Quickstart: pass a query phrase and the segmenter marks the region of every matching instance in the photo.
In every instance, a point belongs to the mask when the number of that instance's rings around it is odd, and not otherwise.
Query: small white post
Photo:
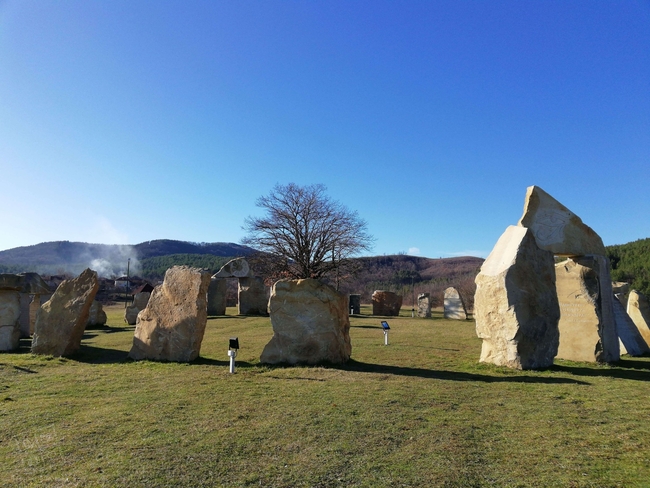
[[[230,373],[234,373],[235,371],[235,358],[237,354],[237,351],[235,350],[229,350],[228,353],[228,355],[230,359]]]
[[[385,341],[384,341],[386,346],[389,345],[388,338],[388,330],[384,330],[384,335]]]

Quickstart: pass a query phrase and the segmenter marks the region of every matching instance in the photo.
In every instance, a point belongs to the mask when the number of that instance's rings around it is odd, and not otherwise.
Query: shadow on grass
[[[650,381],[650,362],[631,360],[622,360],[616,363],[613,363],[611,368],[604,368],[596,366],[591,367],[568,365],[561,365],[555,364],[548,370],[555,371],[566,372],[577,376],[596,377],[608,377],[622,379],[641,381]]]
[[[491,376],[482,374],[459,372],[455,371],[435,370],[365,363],[353,360],[349,360],[346,364],[337,366],[338,369],[349,371],[373,373],[396,375],[455,381],[468,381],[487,382],[536,383],[559,384],[571,384],[589,385],[591,384],[583,381],[566,378],[559,378],[515,375],[511,376]]]

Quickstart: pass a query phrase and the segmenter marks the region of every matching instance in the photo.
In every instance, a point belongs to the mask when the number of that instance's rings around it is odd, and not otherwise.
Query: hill
[[[629,282],[632,288],[638,290],[650,298],[650,238],[645,238],[625,244],[608,246],[606,247],[607,255],[610,260],[612,271],[612,279],[615,281],[622,281]]]

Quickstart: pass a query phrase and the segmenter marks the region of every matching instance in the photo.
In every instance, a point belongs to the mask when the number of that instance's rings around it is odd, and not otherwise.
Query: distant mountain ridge
[[[0,252],[0,264],[24,266],[37,265],[58,265],[77,264],[82,261],[105,258],[123,259],[125,263],[128,258],[141,260],[149,258],[174,254],[208,254],[225,257],[234,256],[245,256],[255,252],[252,248],[233,243],[218,242],[214,243],[195,243],[183,241],[161,239],[143,242],[135,245],[116,245],[63,241],[46,242],[30,246],[18,247]]]

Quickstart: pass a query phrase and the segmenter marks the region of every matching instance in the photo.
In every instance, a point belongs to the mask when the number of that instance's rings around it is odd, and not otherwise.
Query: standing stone
[[[226,263],[217,273],[216,273],[211,277],[216,278],[226,278],[230,277],[243,278],[252,277],[253,275],[249,264],[245,258],[236,258]]]
[[[20,323],[20,338],[27,338],[31,336],[30,329],[30,305],[33,298],[27,293],[20,293],[20,315],[19,319]]]
[[[0,290],[0,351],[11,351],[19,348],[20,340],[20,318],[21,312],[20,293],[12,290]]]
[[[124,321],[129,325],[136,325],[137,321],[137,317],[140,311],[141,311],[137,306],[133,305],[128,305],[125,309]]]
[[[561,313],[559,324],[560,334],[560,343],[557,354],[558,358],[576,361],[603,362],[611,362],[618,361],[620,357],[619,341],[614,319],[612,291],[608,260],[603,256],[584,256],[560,262],[555,266],[557,290]]]
[[[140,311],[145,309],[151,296],[151,292],[139,292],[134,295],[134,298],[133,305],[139,309]]]
[[[555,287],[554,262],[553,253],[539,249],[530,229],[510,225],[505,231],[484,263],[476,279],[475,310],[477,336],[483,340],[480,361],[520,369],[544,368],[552,365],[558,346],[558,321],[560,313]]]
[[[418,311],[417,313],[418,317],[427,318],[431,318],[431,312],[430,293],[422,293],[418,295],[417,304],[418,302]]]
[[[627,312],[637,329],[648,345],[650,345],[650,305],[646,297],[641,293],[636,290],[630,290],[627,306]]]
[[[618,299],[612,300],[613,306],[614,318],[619,341],[620,354],[628,354],[632,356],[640,356],[649,353],[650,349],[634,323],[627,313],[624,306]]]
[[[269,302],[270,316],[274,334],[270,342],[265,346],[260,359],[261,363],[276,364],[281,363],[296,364],[343,363],[349,359],[351,352],[349,332],[348,297],[340,293],[333,288],[314,279],[280,280],[273,286]]]
[[[128,356],[136,360],[145,359],[190,362],[198,357],[207,321],[207,292],[210,281],[210,274],[200,269],[181,266],[175,266],[167,270],[162,285],[156,286],[145,309],[138,314],[132,349]]]
[[[398,316],[402,305],[403,297],[392,292],[383,290],[377,290],[372,294],[373,315],[384,316]]]
[[[268,315],[268,290],[264,283],[263,279],[259,277],[249,277],[245,278],[239,278],[238,283],[238,313],[241,315]]]
[[[350,294],[349,296],[349,300],[350,314],[353,315],[359,315],[361,312],[361,295],[359,294]]]
[[[86,268],[77,278],[63,281],[52,296],[49,301],[42,305],[37,313],[35,328],[31,349],[32,353],[57,356],[68,356],[79,350],[81,341],[89,316],[91,306],[99,287],[97,272]]]
[[[144,310],[146,308],[151,295],[151,292],[138,292],[134,296],[133,304],[126,307],[125,312],[124,321],[129,325],[135,325],[137,321],[137,317],[140,311]]]
[[[456,320],[467,320],[467,311],[463,300],[457,289],[453,287],[448,287],[444,292],[444,318]]]
[[[630,284],[626,282],[612,282],[612,286],[613,292],[616,298],[627,308],[628,299],[630,291]]]
[[[606,252],[601,238],[575,214],[539,187],[532,186],[527,189],[523,214],[518,225],[531,229],[540,248],[561,256],[573,256],[593,254],[605,256]]]
[[[101,303],[95,300],[92,304],[90,309],[89,314],[88,322],[86,327],[101,327],[105,325],[107,321],[107,316],[105,312]]]
[[[50,292],[46,294],[38,294],[34,295],[30,304],[29,315],[29,332],[30,336],[34,334],[35,329],[36,317],[40,307],[50,299],[52,295]]]
[[[221,316],[226,314],[227,281],[225,279],[217,278],[212,278],[208,289],[207,306],[207,314],[210,316]]]

